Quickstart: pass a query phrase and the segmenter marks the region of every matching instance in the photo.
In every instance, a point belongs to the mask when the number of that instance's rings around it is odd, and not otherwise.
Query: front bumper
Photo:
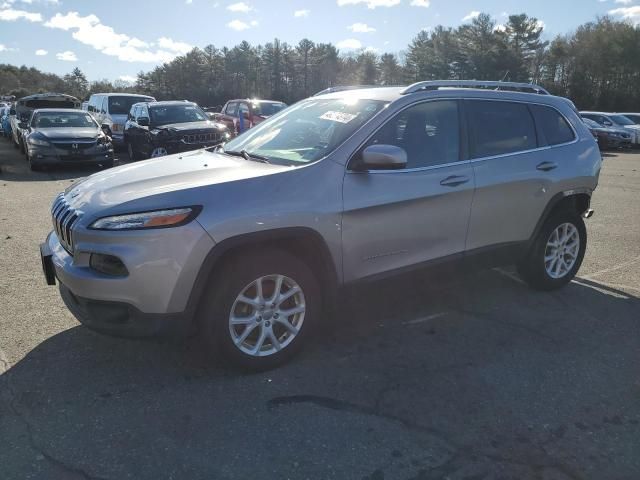
[[[52,149],[46,148],[29,147],[29,155],[33,164],[38,165],[69,165],[90,164],[113,163],[114,159],[114,152],[113,148],[103,149],[91,149],[91,151],[74,154],[63,154]]]
[[[142,336],[189,331],[195,311],[191,301],[191,293],[204,259],[213,247],[214,243],[198,222],[194,221],[184,226],[171,229],[159,229],[146,232],[102,232],[98,231],[74,232],[74,255],[70,254],[61,244],[55,232],[51,232],[40,248],[44,274],[48,284],[59,283],[62,297],[68,307],[80,322],[95,329],[123,336]],[[113,255],[121,259],[129,271],[127,276],[112,276],[101,273],[90,267],[90,259],[92,252]]]

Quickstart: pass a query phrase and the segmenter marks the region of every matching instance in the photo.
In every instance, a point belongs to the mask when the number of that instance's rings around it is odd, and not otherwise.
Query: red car
[[[221,113],[214,113],[210,114],[210,118],[217,122],[224,123],[232,134],[237,135],[261,122],[267,118],[277,113],[287,107],[285,103],[277,101],[252,99],[234,99],[227,102],[222,109]]]

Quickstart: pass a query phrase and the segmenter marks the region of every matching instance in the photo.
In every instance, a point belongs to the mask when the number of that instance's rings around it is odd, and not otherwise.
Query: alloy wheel
[[[154,148],[151,154],[151,158],[155,158],[164,156],[168,155],[168,154],[167,150],[163,147],[158,147]]]
[[[304,293],[299,285],[292,279],[284,275],[274,274],[258,278],[245,287],[237,296],[232,306],[228,321],[229,331],[232,341],[238,349],[249,356],[260,357],[272,355],[287,347],[300,333],[305,317],[306,310]]]
[[[556,228],[551,234],[547,242],[544,255],[544,260],[546,272],[551,278],[556,279],[562,278],[568,274],[574,266],[577,260],[580,249],[580,237],[577,227],[571,223],[563,223]]]

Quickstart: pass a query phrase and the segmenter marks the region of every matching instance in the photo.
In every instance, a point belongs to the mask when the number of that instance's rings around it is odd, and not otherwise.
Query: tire
[[[264,249],[255,253],[240,253],[225,263],[217,274],[209,283],[199,315],[201,334],[206,348],[213,353],[220,354],[235,367],[251,371],[265,371],[276,367],[288,361],[299,351],[319,320],[322,312],[322,300],[319,285],[309,266],[297,257],[276,249]],[[270,303],[269,297],[274,298],[278,278],[281,278],[280,296],[291,295],[278,306],[277,301]],[[258,301],[257,282],[260,278],[262,282],[265,304],[263,310]],[[246,351],[258,346],[261,335],[266,335],[259,356]],[[231,326],[231,313],[243,323]],[[299,310],[303,311],[286,316],[278,312]],[[239,299],[242,293],[253,303],[246,303]],[[277,350],[272,338],[276,338],[282,349]],[[298,327],[297,333],[284,326],[285,322],[293,328]],[[294,283],[300,291],[290,288]],[[249,327],[251,333],[244,335]]]
[[[531,288],[543,291],[549,291],[561,288],[570,282],[576,275],[584,258],[587,242],[587,233],[583,217],[571,211],[560,211],[551,215],[545,222],[535,239],[527,255],[518,265],[518,272]],[[566,231],[571,233],[569,240],[563,240]],[[545,258],[553,257],[557,257],[545,262]],[[553,243],[559,243],[560,247],[554,247]],[[580,243],[576,246],[574,242],[575,238]]]

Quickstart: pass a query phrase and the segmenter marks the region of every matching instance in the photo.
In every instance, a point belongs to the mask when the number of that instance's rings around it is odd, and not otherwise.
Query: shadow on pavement
[[[637,364],[640,341],[638,329],[640,299],[597,282],[573,283],[557,293],[537,293],[497,271],[487,271],[450,284],[415,278],[392,284],[370,286],[350,293],[339,312],[302,356],[276,371],[252,375],[241,374],[216,364],[192,342],[136,341],[106,337],[79,326],[47,339],[0,377],[0,418],[0,478],[188,478],[424,479],[429,478],[632,478],[640,470],[638,448],[640,444]]]

